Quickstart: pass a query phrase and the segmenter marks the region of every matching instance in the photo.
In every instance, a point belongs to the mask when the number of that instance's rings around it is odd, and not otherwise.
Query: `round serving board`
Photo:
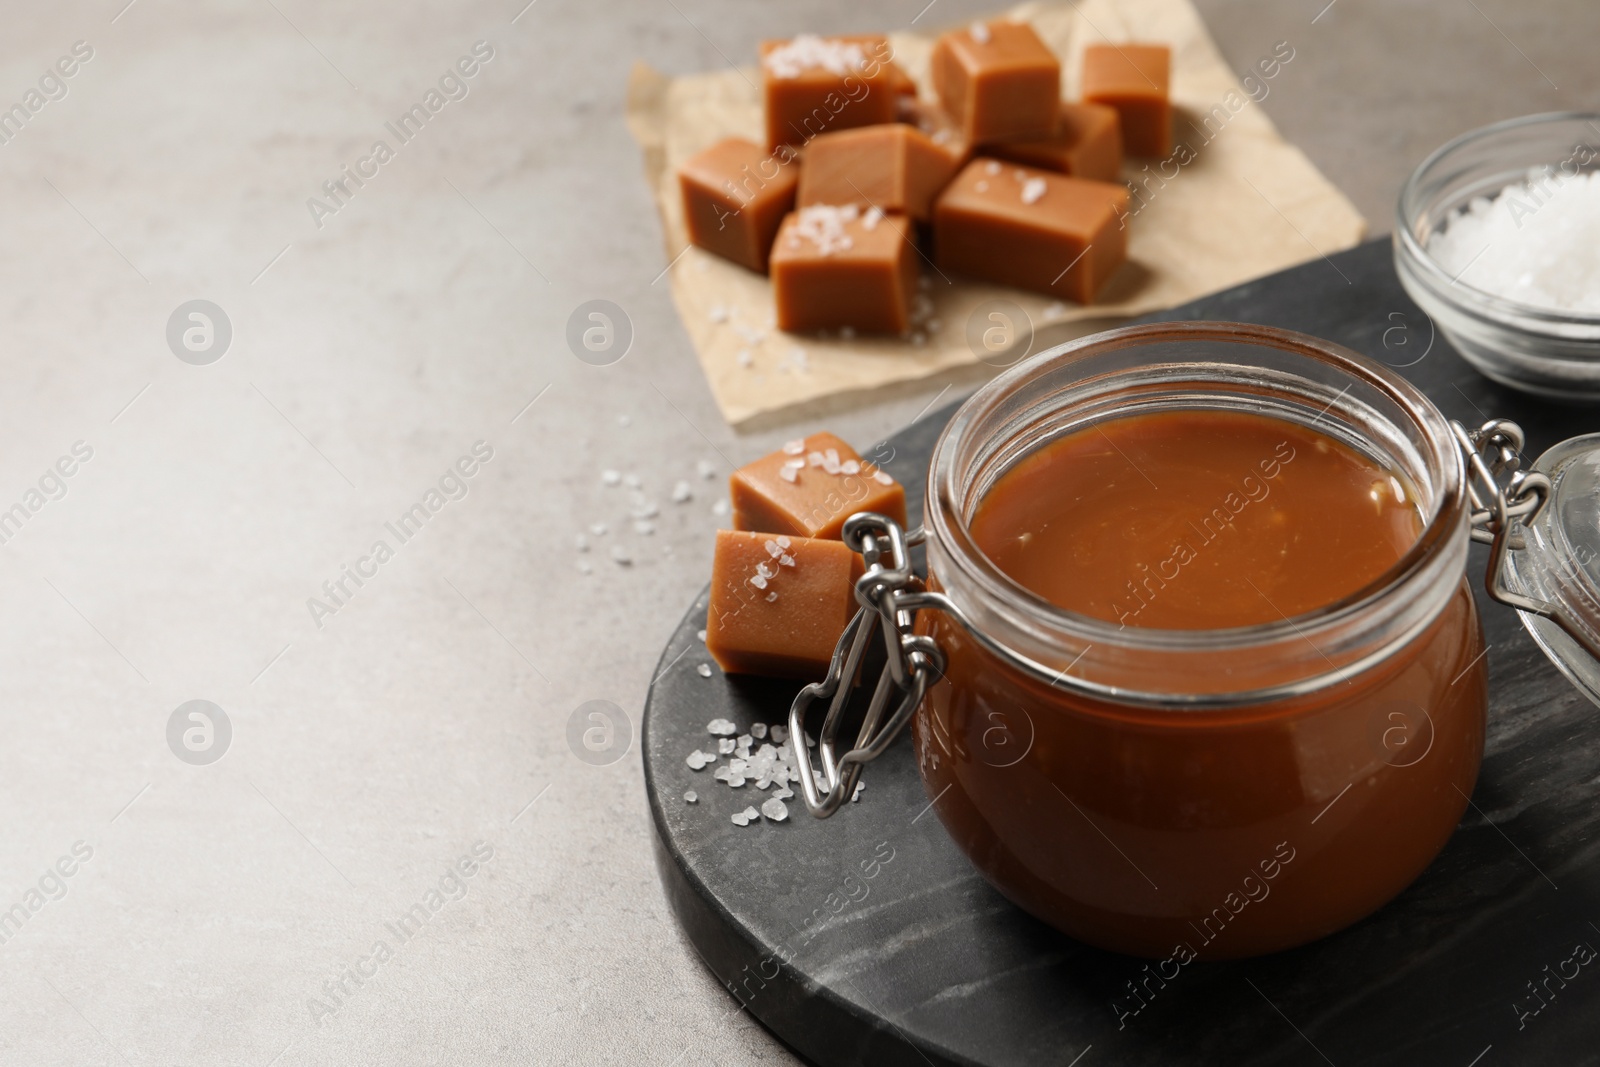
[[[1478,591],[1491,651],[1491,715],[1484,768],[1464,822],[1434,864],[1397,900],[1358,926],[1307,947],[1250,961],[1187,965],[1167,981],[1148,980],[1144,962],[1079,945],[1027,916],[994,892],[959,853],[930,809],[904,736],[864,773],[861,797],[828,820],[814,820],[794,796],[787,821],[736,825],[730,816],[770,799],[752,780],[735,789],[685,762],[689,752],[716,748],[707,723],[723,717],[743,735],[756,723],[784,723],[796,684],[722,676],[696,635],[705,626],[705,596],[691,606],[663,653],[643,716],[642,751],[660,873],[672,908],[705,962],[743,1007],[802,1057],[817,1064],[925,1065],[1386,1064],[1571,1064],[1600,1062],[1600,715],[1542,656],[1512,613]],[[1529,433],[1530,458],[1562,437],[1600,428],[1600,409],[1562,409],[1508,392],[1471,372],[1399,288],[1386,239],[1246,285],[1153,318],[1260,321],[1328,338],[1401,368],[1450,416],[1473,425],[1491,416],[1516,418]],[[890,440],[895,458],[884,465],[908,487],[910,515],[918,516],[928,453],[954,407],[930,415]],[[1473,586],[1481,586],[1482,550],[1473,549]]]

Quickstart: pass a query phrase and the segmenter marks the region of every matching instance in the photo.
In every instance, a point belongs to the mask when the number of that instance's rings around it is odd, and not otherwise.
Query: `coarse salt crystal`
[[[794,567],[796,563],[795,557],[787,553],[785,553],[779,557],[779,564],[782,566]]]
[[[578,569],[581,574],[587,575],[593,573],[593,566],[586,560],[580,560],[577,565]]]
[[[778,598],[778,593],[775,591],[770,591],[765,598],[768,603],[775,602]]]
[[[696,472],[703,480],[711,480],[715,477],[716,469],[714,464],[707,460],[702,459],[696,462]]]
[[[750,732],[753,738],[760,739],[766,738],[768,734],[768,728],[766,724],[762,723],[757,723],[752,725]]]
[[[748,815],[743,812],[733,813],[730,817],[731,821],[736,825],[743,827],[749,825],[750,819]]]
[[[698,771],[702,770],[710,761],[703,752],[697,750],[690,753],[686,759],[687,765],[693,770]]]
[[[675,503],[685,503],[692,499],[693,494],[690,484],[686,481],[681,480],[675,483],[671,493],[671,500]]]
[[[708,733],[717,736],[733,736],[737,731],[735,724],[724,718],[717,718],[710,721],[706,728]]]
[[[581,532],[575,536],[575,547],[578,552],[587,552],[589,549],[589,543],[587,537]]]
[[[1034,177],[1024,181],[1021,192],[1021,199],[1024,204],[1034,204],[1045,195],[1047,187],[1045,179]]]
[[[835,75],[843,76],[863,69],[868,61],[861,46],[853,42],[824,38],[814,34],[801,34],[768,52],[763,58],[763,64],[774,77],[782,79],[794,79],[809,69],[821,68]]]
[[[1003,168],[999,162],[991,160],[986,164],[985,169],[988,174],[993,175],[998,175]]]
[[[708,316],[711,322],[719,324],[727,322],[730,316],[730,310],[719,304],[712,306],[709,310]]]
[[[895,484],[893,478],[882,470],[878,470],[873,473],[873,478],[881,484],[888,485]]]
[[[640,519],[634,521],[633,526],[635,532],[641,535],[648,536],[652,535],[655,531],[655,523],[649,520]]]
[[[697,632],[697,638],[701,643],[705,643],[707,636],[707,632],[704,628]]]
[[[702,678],[710,678],[712,675],[712,669],[708,664],[702,663],[697,666],[696,671]]]
[[[810,205],[800,209],[796,216],[796,221],[793,233],[810,241],[821,255],[826,256],[853,248],[853,242],[846,232],[846,226],[858,218],[859,210],[855,205],[836,206],[832,205]]]
[[[623,484],[630,488],[635,489],[640,488],[642,484],[641,480],[637,474],[630,473],[623,476]]]
[[[781,535],[775,538],[776,543],[782,548],[788,549],[792,544],[791,540],[786,536]]]
[[[840,466],[841,473],[848,475],[852,475],[857,474],[861,468],[859,461],[849,460],[843,462]]]
[[[633,562],[633,558],[631,554],[627,549],[620,545],[612,545],[610,552],[610,557],[614,562],[620,566],[630,566]]]
[[[779,476],[789,483],[796,483],[798,480],[798,469],[785,464],[779,471]]]
[[[872,232],[885,216],[883,210],[874,205],[865,213],[862,219],[862,225],[864,229]]]
[[[688,790],[682,795],[685,802],[692,804],[697,803],[698,796],[695,790]]]
[[[788,817],[788,810],[783,800],[773,797],[764,802],[761,808],[761,814],[770,821],[779,822],[785,821]]]
[[[804,438],[788,440],[782,447],[782,451],[787,455],[792,456],[802,456],[806,450],[806,443]]]
[[[1491,197],[1477,197],[1450,215],[1445,225],[1430,236],[1425,249],[1438,265],[1460,282],[1501,297],[1552,310],[1600,313],[1600,260],[1594,252],[1600,245],[1600,172],[1567,174],[1564,165],[1532,169],[1522,181],[1508,184]]]
[[[976,43],[983,44],[987,44],[991,39],[991,34],[988,26],[982,22],[974,21],[969,28],[969,33],[971,37]]]
[[[786,726],[780,725],[776,725],[770,728],[770,735],[773,741],[781,745],[788,738],[788,731]]]
[[[720,517],[728,514],[728,502],[725,500],[718,500],[712,506],[711,511],[714,516]]]
[[[740,349],[736,355],[736,361],[739,366],[743,368],[748,368],[753,366],[753,357],[749,349]]]
[[[758,573],[748,579],[749,584],[758,589],[765,589],[768,583],[765,575]]]
[[[620,484],[622,480],[622,476],[620,472],[612,469],[607,469],[602,472],[601,477],[602,483],[607,486],[615,486]]]

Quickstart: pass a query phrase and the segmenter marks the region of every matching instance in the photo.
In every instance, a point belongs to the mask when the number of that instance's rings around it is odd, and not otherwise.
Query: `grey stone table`
[[[963,20],[987,5],[955,0],[892,4],[472,0],[457,4],[74,0],[8,9],[0,45],[0,249],[0,722],[0,1064],[739,1063],[792,1060],[705,972],[673,924],[652,868],[637,746],[638,713],[659,650],[703,579],[723,470],[781,441],[792,425],[736,436],[720,422],[662,286],[660,235],[620,113],[627,67],[637,58],[679,73],[745,60],[761,36]],[[1600,100],[1592,50],[1600,15],[1591,2],[1206,0],[1201,5],[1229,60],[1242,67],[1283,39],[1300,57],[1263,106],[1383,231],[1400,180],[1434,143],[1484,121]],[[975,384],[968,378],[935,382],[824,416],[843,435],[867,444]],[[563,341],[568,316],[588,299],[614,300],[632,318],[632,351],[609,368],[579,363]],[[638,481],[607,487],[605,469]]]

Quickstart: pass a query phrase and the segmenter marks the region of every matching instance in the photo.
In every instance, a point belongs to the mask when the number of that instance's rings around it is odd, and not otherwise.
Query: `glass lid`
[[[1600,433],[1563,441],[1539,457],[1532,470],[1551,479],[1551,498],[1530,525],[1516,528],[1507,557],[1508,579],[1512,589],[1553,609],[1551,617],[1519,609],[1524,626],[1559,669],[1592,701],[1600,706],[1600,663],[1589,649],[1600,648]]]

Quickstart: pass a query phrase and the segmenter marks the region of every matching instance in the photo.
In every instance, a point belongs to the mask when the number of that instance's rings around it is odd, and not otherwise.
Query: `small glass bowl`
[[[1458,209],[1476,197],[1492,197],[1505,187],[1547,167],[1569,176],[1600,169],[1600,113],[1561,112],[1527,116],[1490,125],[1462,135],[1442,146],[1418,167],[1401,191],[1393,240],[1396,269],[1404,288],[1460,353],[1484,375],[1507,386],[1554,399],[1572,401],[1600,401],[1600,314],[1555,310],[1497,296],[1452,277],[1425,250],[1430,236],[1447,226]]]

